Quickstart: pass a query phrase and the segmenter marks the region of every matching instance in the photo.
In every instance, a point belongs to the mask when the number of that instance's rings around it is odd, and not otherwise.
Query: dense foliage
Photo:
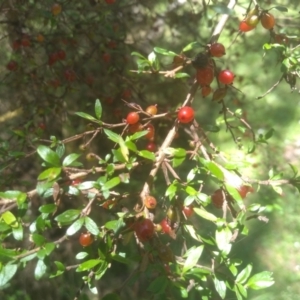
[[[0,4],[1,18],[0,163],[0,297],[7,299],[184,299],[273,299],[277,296],[276,289],[283,290],[278,299],[288,297],[300,291],[291,284],[289,290],[282,287],[296,278],[290,275],[282,281],[275,242],[278,238],[262,237],[274,220],[280,224],[290,224],[284,216],[290,216],[296,230],[300,227],[293,210],[296,202],[287,207],[282,201],[289,196],[293,199],[300,189],[295,148],[293,141],[298,109],[295,103],[299,93],[297,82],[300,73],[300,61],[297,1],[193,1],[136,1],[132,0],[48,1],[7,1]],[[299,247],[289,228],[281,235],[293,239],[295,248]],[[291,263],[296,273],[297,254]]]

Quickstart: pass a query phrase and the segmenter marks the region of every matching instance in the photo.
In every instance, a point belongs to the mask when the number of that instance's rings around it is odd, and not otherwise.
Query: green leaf
[[[86,271],[91,269],[93,268],[102,262],[102,260],[98,259],[93,259],[86,261],[79,265],[79,267],[75,270],[78,272]]]
[[[196,208],[195,206],[194,211],[194,212],[200,216],[201,217],[210,221],[215,222],[217,219],[218,218],[214,215],[208,212],[202,208]]]
[[[171,201],[177,193],[177,192],[179,188],[178,183],[177,185],[177,181],[173,182],[167,189],[165,195],[167,198],[168,196]]]
[[[176,73],[175,76],[175,78],[186,78],[190,77],[190,75],[186,73],[180,72],[181,73]]]
[[[141,54],[137,52],[132,52],[131,55],[133,56],[137,56],[144,60],[146,60],[148,59]]]
[[[222,299],[224,299],[226,295],[226,286],[225,282],[220,280],[215,277],[214,279],[214,283],[216,290]]]
[[[57,208],[57,206],[56,205],[52,203],[53,204],[46,204],[39,207],[39,211],[42,213],[47,213],[45,214],[53,213]]]
[[[167,56],[176,56],[177,54],[172,51],[167,50],[162,48],[156,47],[154,47],[154,51],[157,53]]]
[[[123,140],[121,136],[117,134],[110,130],[106,129],[104,129],[104,133],[106,134],[109,139],[118,144]]]
[[[45,170],[41,173],[39,174],[38,179],[40,181],[44,180],[53,181],[58,178],[61,173],[61,170],[63,170],[59,167],[52,167]]]
[[[155,155],[154,153],[147,150],[141,150],[143,151],[139,151],[138,154],[138,155],[142,157],[150,160],[155,161]]]
[[[129,149],[128,148],[125,143],[123,139],[121,137],[120,144],[119,142],[121,152],[126,162],[128,162]]]
[[[102,122],[100,122],[95,118],[92,116],[86,113],[82,112],[76,112],[75,114],[83,118],[94,122],[100,123]]]
[[[282,12],[288,12],[288,8],[283,6],[276,6],[271,8],[274,8]]]
[[[124,264],[128,264],[128,265],[132,263],[132,260],[128,259],[125,255],[127,254],[121,253],[112,253],[111,256],[112,259],[116,261]]]
[[[239,285],[241,284],[236,284],[234,287],[235,295],[236,293],[237,300],[243,300],[243,298],[239,290],[238,285]]]
[[[147,290],[149,292],[151,292],[155,294],[160,294],[165,293],[165,291],[168,285],[169,281],[167,277],[162,275],[157,277],[151,283],[148,287]]]
[[[196,265],[203,251],[204,247],[202,244],[201,246],[188,250],[188,256],[184,264],[182,272],[183,274],[185,273]]]
[[[60,159],[57,153],[52,150],[48,147],[43,145],[41,145],[37,148],[37,152],[40,157],[46,162],[56,167],[60,167],[61,166]]]
[[[116,233],[117,232],[123,227],[124,227],[125,224],[122,219],[118,219],[120,220],[113,220],[108,222],[104,225],[107,229],[112,230]]]
[[[60,262],[58,261],[56,261],[54,262],[57,268],[57,270],[55,274],[51,274],[49,278],[53,278],[59,276],[63,274],[65,270],[65,268],[64,264],[63,264]]]
[[[219,249],[220,250],[224,253],[227,254],[230,252],[231,248],[231,246],[230,241],[232,237],[232,233],[230,229],[227,227],[223,228],[218,228],[216,231],[216,243]]]
[[[256,274],[249,279],[247,283],[247,286],[252,289],[257,290],[269,287],[274,284],[274,281],[272,277],[272,272],[264,271],[263,272]]]
[[[143,131],[139,131],[130,136],[129,135],[129,140],[136,140],[148,134],[148,131],[146,130],[141,130]]]
[[[47,255],[50,255],[55,248],[56,247],[55,243],[50,243],[52,242],[48,243],[47,243],[44,245],[45,249]]]
[[[210,161],[208,162],[207,162],[205,166],[206,166],[209,171],[218,179],[221,181],[225,180],[224,179],[224,174],[222,170],[218,165],[211,161]]]
[[[247,290],[242,284],[238,283],[236,285],[238,289],[238,290],[242,296],[245,296],[243,297],[247,298]]]
[[[182,52],[186,52],[191,50],[194,49],[202,47],[202,45],[198,42],[193,42],[189,44],[183,48]]]
[[[27,198],[27,194],[19,191],[13,191],[7,190],[9,191],[1,192],[0,193],[0,197],[12,200],[16,200],[18,204],[19,205],[23,204],[26,200]]]
[[[121,181],[119,177],[117,177],[119,176],[115,177],[105,183],[102,188],[106,190],[112,189],[114,187],[120,184]]]
[[[85,225],[88,231],[92,233],[92,234],[96,236],[100,233],[97,225],[94,220],[89,217],[85,217]]]
[[[11,211],[8,211],[4,212],[1,216],[2,220],[3,219],[5,223],[11,227],[17,228],[19,225],[16,218],[13,213],[9,212]]]
[[[95,104],[95,114],[96,118],[100,120],[102,115],[102,106],[100,101],[98,100],[100,99],[96,99]]]
[[[34,273],[35,279],[37,280],[41,279],[46,272],[47,268],[47,267],[43,260],[38,260]]]
[[[10,281],[17,271],[18,267],[16,264],[8,264],[4,266],[0,269],[0,287],[2,287],[4,286]]]
[[[84,218],[80,218],[77,220],[67,229],[66,234],[69,236],[73,235],[80,230],[84,223],[85,219]]]
[[[265,139],[267,140],[271,138],[273,135],[273,134],[275,131],[272,127],[265,135]]]
[[[79,154],[74,153],[70,154],[64,158],[62,165],[65,167],[68,166],[72,166],[72,165],[81,155]]]
[[[46,241],[45,237],[39,234],[35,233],[32,234],[32,239],[34,243],[38,246],[43,246],[46,242]]]
[[[23,240],[23,228],[21,224],[19,222],[19,226],[15,228],[12,229],[12,232],[15,239],[19,241]]]
[[[225,184],[226,189],[231,196],[232,196],[235,201],[237,201],[238,206],[242,209],[243,209],[244,205],[243,199],[242,198],[236,187],[228,184]]]
[[[77,254],[75,258],[79,260],[82,259],[83,259],[88,256],[88,253],[86,252],[81,252]]]
[[[249,277],[252,271],[252,265],[250,264],[248,264],[238,275],[235,281],[238,283],[242,284],[246,282],[246,281]]]
[[[60,223],[70,223],[76,219],[80,214],[81,212],[80,210],[70,209],[55,217],[55,220]]]

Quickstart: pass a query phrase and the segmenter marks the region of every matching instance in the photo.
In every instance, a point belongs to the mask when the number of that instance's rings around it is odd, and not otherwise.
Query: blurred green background
[[[190,66],[185,71],[191,75],[190,79],[173,79],[146,74],[136,74],[129,71],[137,68],[136,58],[129,55],[134,50],[146,56],[157,46],[178,53],[189,43],[197,41],[204,45],[208,43],[212,32],[227,1],[149,1],[117,1],[111,8],[101,0],[81,3],[74,1],[63,1],[63,19],[52,27],[43,25],[49,14],[53,1],[16,1],[3,1],[0,5],[1,16],[0,31],[2,37],[0,41],[0,142],[8,141],[13,150],[31,150],[30,146],[20,144],[11,135],[10,130],[27,129],[28,139],[35,135],[35,129],[42,121],[46,126],[45,132],[38,133],[40,138],[48,138],[52,134],[62,139],[86,130],[86,122],[73,115],[77,111],[91,112],[96,98],[101,99],[107,119],[119,122],[126,116],[127,109],[120,99],[125,89],[133,91],[131,101],[146,107],[150,104],[157,104],[160,111],[173,110],[184,101],[195,72]],[[241,135],[243,148],[239,150],[221,122],[220,105],[202,97],[198,91],[193,104],[197,114],[196,119],[203,128],[220,123],[221,131],[206,133],[219,149],[234,160],[243,162],[242,175],[254,179],[266,180],[270,169],[277,173],[284,172],[284,179],[292,175],[290,163],[299,168],[300,145],[299,122],[299,91],[292,92],[288,84],[283,80],[272,92],[261,99],[256,99],[280,79],[281,73],[279,60],[275,51],[264,52],[263,45],[270,40],[269,33],[259,24],[255,30],[237,37],[239,20],[243,18],[250,1],[240,0],[232,12],[219,40],[226,47],[226,56],[216,60],[218,68],[230,68],[236,75],[234,87],[226,98],[226,103],[231,110],[242,109],[246,119],[256,134],[265,133],[272,128],[276,131],[267,144],[261,144],[252,155],[247,155],[247,148],[251,142],[249,137]],[[296,300],[300,294],[300,245],[299,194],[294,187],[284,186],[282,195],[277,194],[270,186],[260,186],[253,184],[257,192],[247,197],[247,202],[255,202],[267,206],[265,214],[269,219],[268,224],[250,219],[250,235],[239,240],[234,246],[232,253],[246,262],[253,262],[256,273],[265,270],[274,272],[275,284],[266,290],[249,292],[249,300],[283,299]],[[26,299],[69,299],[74,287],[81,284],[80,275],[71,273],[51,280],[33,281],[33,267],[16,275],[8,290],[0,291],[0,297],[5,300]],[[29,159],[20,161],[11,168],[7,164],[8,158],[3,156],[1,164],[7,166],[1,173],[0,189],[19,188],[34,188],[36,175],[40,169],[39,163]],[[299,43],[299,0],[281,0],[277,1],[257,1],[265,10],[280,4],[288,8],[288,12],[271,9],[276,18],[276,32],[298,37],[291,40],[291,47]],[[56,41],[62,35],[77,40],[78,46],[63,45],[69,59],[54,71],[47,66],[44,50],[48,53],[57,48]],[[32,36],[45,31],[46,45],[34,43],[34,47],[17,54],[12,50],[11,43],[18,30],[28,32]],[[122,265],[115,265],[99,283],[101,296],[122,284],[130,272]],[[52,91],[44,82],[61,74],[65,66],[75,69],[80,80],[71,85],[65,84]],[[124,299],[148,299],[141,286],[123,288]],[[101,57],[106,51],[107,36],[117,41],[117,48],[108,50],[112,58],[112,64],[106,65]],[[10,59],[18,59],[23,69],[17,73],[9,73],[5,66]],[[61,249],[59,260],[72,261],[70,252],[76,253],[78,246]],[[92,146],[96,153],[106,153],[110,146],[100,140]],[[164,139],[169,123],[160,124],[158,144]],[[92,87],[82,82],[91,73],[95,82]],[[22,107],[24,112],[14,117],[6,117],[8,112],[13,112]],[[178,145],[187,144],[185,134],[180,131]],[[164,66],[169,69],[173,59],[161,57]],[[77,151],[80,143],[76,142],[68,145],[68,151]],[[20,21],[17,31],[9,23],[12,19]],[[100,299],[87,293],[79,299]],[[30,79],[32,69],[39,78],[35,81]],[[115,100],[112,106],[106,100],[109,96]],[[192,58],[198,51],[191,51],[186,54]],[[213,187],[208,185],[206,192],[213,193]],[[37,202],[32,206],[32,213],[36,212]],[[156,181],[156,190],[164,189]],[[11,2],[16,9],[11,16]],[[112,29],[116,23],[117,31]],[[99,15],[94,17],[93,12]]]

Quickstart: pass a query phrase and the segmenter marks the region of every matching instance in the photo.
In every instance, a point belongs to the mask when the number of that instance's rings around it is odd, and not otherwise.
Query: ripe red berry
[[[147,150],[151,152],[155,152],[157,147],[156,148],[156,144],[152,142],[149,142],[146,146],[146,150]]]
[[[66,80],[72,82],[76,80],[76,74],[74,70],[70,69],[69,69],[65,71],[64,74]]]
[[[38,127],[42,130],[44,131],[46,128],[46,127],[45,123],[39,123]]]
[[[191,122],[194,118],[194,112],[193,108],[192,108],[188,106],[185,106],[181,108],[180,109],[177,116],[180,123],[187,123]]]
[[[58,54],[56,51],[55,53],[51,53],[49,56],[48,60],[48,64],[51,66],[52,65],[57,61],[59,60]]]
[[[111,55],[109,53],[105,53],[102,55],[102,59],[107,63],[109,63],[111,60]]]
[[[242,20],[239,25],[239,30],[242,32],[247,32],[252,30],[256,27],[255,26],[251,26],[247,24],[246,20]]]
[[[212,91],[211,87],[209,86],[202,86],[201,93],[203,97],[205,97],[209,95]]]
[[[94,240],[92,235],[89,233],[81,233],[80,237],[79,238],[79,243],[84,247],[86,247],[92,244]]]
[[[61,50],[57,51],[57,56],[59,60],[64,60],[66,58],[66,54],[64,50]]]
[[[168,219],[164,219],[160,222],[161,228],[162,226],[162,231],[167,234],[169,234],[172,230],[172,229],[168,221],[166,220]]]
[[[191,206],[184,206],[182,209],[182,211],[187,218],[191,216],[194,212],[192,204]]]
[[[115,3],[116,0],[106,0],[104,1],[108,4],[112,4]]]
[[[155,129],[153,125],[152,124],[148,124],[145,129],[145,130],[149,131],[148,132],[145,137],[146,139],[151,140],[154,138],[155,133]]]
[[[207,85],[207,86],[211,84],[214,78],[214,69],[210,66],[208,66],[203,68],[197,69],[196,77],[198,84],[202,86]]]
[[[254,192],[254,190],[251,186],[243,185],[238,189],[238,191],[242,199],[243,199],[248,195],[246,194],[250,193]]]
[[[10,71],[16,71],[18,68],[18,63],[16,61],[12,60],[6,65],[6,68]]]
[[[82,180],[81,178],[77,178],[77,179],[72,180],[71,185],[74,186],[79,184],[83,181]]]
[[[224,197],[224,193],[221,189],[217,189],[213,194],[211,197],[212,202],[216,208],[222,208],[225,198]]]
[[[149,195],[145,197],[144,202],[145,206],[149,209],[153,209],[157,206],[157,202],[155,198],[152,196]]]
[[[21,46],[21,42],[19,40],[15,40],[12,45],[13,50],[17,50],[20,49]]]
[[[152,221],[148,219],[144,219],[140,221],[138,221],[134,224],[134,228],[137,238],[142,242],[144,242],[150,240],[154,235],[155,230],[154,225]]]
[[[130,99],[132,95],[132,93],[130,89],[125,89],[122,93],[122,98],[126,100]]]
[[[229,70],[223,70],[219,73],[218,77],[219,81],[224,84],[231,84],[233,82],[234,78],[234,74]]]
[[[140,118],[138,113],[136,112],[130,112],[127,116],[126,120],[129,125],[136,124],[139,120]]]
[[[212,44],[209,50],[210,50],[210,52],[211,56],[216,57],[221,57],[226,54],[224,45],[220,43],[215,43],[213,44]]]
[[[129,125],[128,129],[129,133],[133,134],[139,131],[142,131],[143,130],[143,126],[142,124],[138,122],[139,123],[137,123],[130,125]]]
[[[31,43],[28,37],[27,36],[23,36],[21,40],[21,45],[24,47],[28,47],[32,44]]]
[[[262,26],[266,29],[272,29],[274,27],[275,23],[275,19],[273,15],[267,12],[263,12],[261,18],[261,22]]]

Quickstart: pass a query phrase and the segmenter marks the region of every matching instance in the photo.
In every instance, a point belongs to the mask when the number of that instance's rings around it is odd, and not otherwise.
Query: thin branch
[[[268,94],[272,92],[279,84],[284,78],[284,74],[282,74],[281,78],[267,91],[261,96],[257,97],[257,99],[260,99],[264,97]]]

